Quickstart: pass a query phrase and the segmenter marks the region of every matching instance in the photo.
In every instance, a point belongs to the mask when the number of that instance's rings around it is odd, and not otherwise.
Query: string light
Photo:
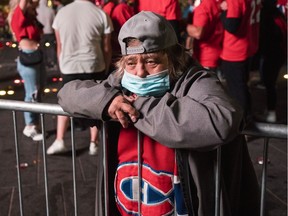
[[[49,88],[45,88],[47,89],[44,89],[44,93],[50,93],[50,89]]]
[[[6,95],[6,91],[4,90],[0,90],[0,96],[5,96]]]
[[[14,90],[8,90],[7,93],[9,95],[14,95],[15,91],[14,93]]]

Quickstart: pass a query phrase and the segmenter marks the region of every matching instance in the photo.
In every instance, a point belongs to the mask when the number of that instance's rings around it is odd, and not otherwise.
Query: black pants
[[[222,60],[221,65],[221,70],[223,73],[226,79],[228,91],[232,97],[236,99],[240,104],[244,110],[246,116],[251,114],[251,97],[247,83],[248,83],[249,75],[249,66],[250,62],[248,58],[247,60],[243,61],[235,62],[230,61]]]
[[[262,55],[260,59],[260,73],[261,79],[266,88],[266,99],[267,109],[270,110],[274,110],[276,109],[277,101],[277,97],[276,84],[278,76],[282,66],[283,66],[285,61],[282,55],[277,55],[277,51],[273,53],[270,53],[273,55]]]
[[[45,65],[49,67],[53,67],[53,66],[57,65],[57,61],[56,44],[56,39],[54,34],[44,34],[41,39],[41,46],[43,51],[44,57],[44,61]]]

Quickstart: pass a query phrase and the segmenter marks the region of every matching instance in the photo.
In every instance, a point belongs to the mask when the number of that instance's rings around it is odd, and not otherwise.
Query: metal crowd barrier
[[[267,173],[268,159],[268,149],[269,139],[272,138],[283,139],[287,139],[288,133],[287,125],[277,124],[258,123],[256,124],[248,125],[246,129],[243,132],[243,134],[251,136],[261,137],[264,138],[263,157],[262,175],[261,180],[261,193],[260,212],[260,216],[265,216],[266,186]]]
[[[75,160],[76,162],[74,131],[73,117],[66,113],[58,104],[36,103],[31,103],[20,101],[0,99],[0,110],[10,110],[13,114],[13,118],[14,134],[16,155],[17,169],[17,174],[19,197],[19,207],[21,216],[24,216],[23,207],[23,201],[21,179],[19,156],[19,150],[17,130],[17,122],[16,111],[23,112],[28,111],[38,113],[40,114],[41,126],[42,131],[45,132],[44,114],[61,115],[70,116],[71,130],[72,158],[73,184],[74,208],[74,215],[78,216],[77,199],[76,166]],[[268,154],[268,146],[270,138],[287,139],[287,125],[260,123],[255,123],[255,124],[247,126],[243,132],[243,134],[251,136],[264,137],[263,164],[261,186],[261,209],[260,216],[264,216],[266,183]],[[104,157],[103,155],[104,179],[104,211],[105,216],[109,216],[109,209],[108,202],[109,204],[108,188],[107,181],[108,183],[107,164],[108,159],[107,156],[107,135],[105,123],[103,121],[102,130],[102,140]],[[217,150],[217,159],[215,165],[216,174],[215,175],[215,216],[220,216],[220,195],[221,187],[220,189],[221,157],[221,150],[220,146]],[[46,215],[50,215],[49,211],[48,186],[46,154],[46,141],[44,138],[42,142],[43,148],[43,158],[45,191],[46,211]],[[138,156],[139,194],[141,193],[141,174],[140,170],[141,164],[140,156]],[[141,132],[138,130],[138,152],[141,152]],[[141,199],[139,195],[138,205],[139,215],[141,215],[141,210],[140,205]]]

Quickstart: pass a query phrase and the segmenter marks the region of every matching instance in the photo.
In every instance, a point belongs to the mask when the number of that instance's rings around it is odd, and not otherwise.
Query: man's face
[[[167,55],[163,52],[158,52],[154,53],[142,54],[129,55],[125,57],[125,69],[127,72],[140,77],[145,77],[148,75],[156,74],[168,68],[168,59]]]

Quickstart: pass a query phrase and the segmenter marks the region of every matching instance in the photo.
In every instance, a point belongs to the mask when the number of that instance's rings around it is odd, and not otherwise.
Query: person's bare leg
[[[92,127],[90,127],[90,141],[95,143],[98,144],[98,130],[96,126]]]
[[[67,129],[69,121],[69,117],[68,116],[64,116],[58,115],[57,118],[57,132],[56,139],[61,140],[65,139],[64,138],[65,133]]]
[[[89,153],[90,155],[94,155],[97,154],[98,148],[98,129],[95,125],[94,127],[90,127],[90,140]]]

